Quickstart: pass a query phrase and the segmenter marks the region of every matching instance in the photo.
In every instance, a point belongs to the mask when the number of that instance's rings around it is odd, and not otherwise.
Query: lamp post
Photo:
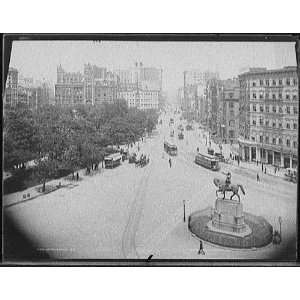
[[[183,219],[185,223],[186,220],[186,216],[185,209],[185,205],[186,201],[184,199],[183,202],[183,206],[184,218]]]
[[[280,238],[281,236],[281,229],[282,219],[280,215],[278,219],[279,225],[280,230],[279,228],[280,234]]]

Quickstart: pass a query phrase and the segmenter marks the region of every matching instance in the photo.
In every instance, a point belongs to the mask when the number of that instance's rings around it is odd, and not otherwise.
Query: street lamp
[[[281,236],[281,231],[282,219],[280,215],[278,219],[280,230],[279,229],[280,233],[280,238]]]
[[[186,216],[185,209],[185,205],[186,201],[184,199],[183,201],[183,205],[184,219],[183,219],[185,223],[186,220]]]

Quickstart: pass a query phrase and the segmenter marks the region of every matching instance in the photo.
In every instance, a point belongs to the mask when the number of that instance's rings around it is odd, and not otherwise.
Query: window
[[[273,128],[276,128],[276,122],[274,120],[272,124]]]
[[[286,85],[288,85],[289,87],[290,83],[290,79],[286,79]]]
[[[263,86],[263,80],[258,81],[260,82],[260,86]]]
[[[274,94],[272,94],[272,99],[275,100],[276,100],[276,95]]]
[[[269,99],[269,93],[265,93],[265,99]]]
[[[256,93],[253,93],[253,99],[256,99]]]
[[[274,86],[276,86],[276,81],[274,79],[272,82],[273,87]]]
[[[260,125],[263,125],[263,118],[260,117],[259,122]]]
[[[282,107],[280,105],[279,109],[279,113],[282,113]]]
[[[261,92],[259,95],[259,99],[263,99],[263,94]]]
[[[282,85],[282,79],[279,79],[279,85]]]
[[[282,123],[280,121],[278,125],[279,125],[279,128],[282,128]]]
[[[286,123],[286,128],[289,129],[290,129],[290,124],[288,123]]]
[[[275,146],[276,142],[276,138],[273,138],[272,141],[272,142]]]
[[[293,100],[297,100],[297,95],[293,95]]]
[[[298,111],[297,107],[293,107],[294,114],[297,114],[298,112]]]
[[[232,102],[229,103],[229,108],[234,108],[234,103]]]
[[[260,105],[260,112],[263,112],[263,107],[264,106]]]
[[[256,123],[256,120],[253,120],[252,122],[252,126],[253,124],[255,127]]]
[[[293,141],[293,147],[296,148],[297,148],[297,142],[295,141]]]
[[[269,106],[266,106],[266,112],[269,113]]]
[[[272,109],[273,112],[276,113],[276,106],[273,106]]]
[[[279,93],[278,96],[279,99],[282,99],[282,93]]]
[[[256,105],[254,103],[253,107],[253,111],[256,112]]]
[[[286,108],[286,111],[289,115],[290,113],[290,107],[288,105]]]
[[[279,138],[278,143],[280,145],[282,145],[282,140],[283,139]]]
[[[253,82],[252,85],[254,88],[256,86],[256,82]]]
[[[286,94],[286,100],[289,100],[290,99],[290,95],[288,94]]]
[[[269,137],[267,135],[265,138],[265,142],[268,143],[269,143]]]
[[[295,77],[293,80],[293,85],[296,86],[297,84],[297,79]]]
[[[260,138],[260,143],[263,143],[263,136],[260,136],[259,140]]]
[[[297,129],[297,123],[294,123],[293,125],[293,129]]]
[[[269,124],[269,120],[266,120],[265,123],[265,124],[268,128]]]
[[[269,86],[269,80],[266,80],[266,85]]]
[[[288,139],[287,138],[286,143],[287,147],[290,147],[290,140]]]
[[[252,141],[255,141],[255,137],[251,136],[253,137],[251,137]]]

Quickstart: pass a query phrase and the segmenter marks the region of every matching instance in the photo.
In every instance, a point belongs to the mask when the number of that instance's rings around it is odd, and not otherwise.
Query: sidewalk
[[[16,204],[29,201],[37,198],[49,193],[54,192],[62,188],[72,188],[76,187],[81,180],[86,177],[91,175],[86,175],[86,169],[78,170],[79,176],[79,181],[75,180],[71,180],[72,174],[61,178],[51,180],[46,182],[46,190],[44,193],[39,191],[42,186],[42,184],[37,185],[18,192],[3,195],[3,206],[4,208],[12,206]],[[75,179],[76,177],[77,170],[75,173]],[[99,171],[101,168],[99,166]]]

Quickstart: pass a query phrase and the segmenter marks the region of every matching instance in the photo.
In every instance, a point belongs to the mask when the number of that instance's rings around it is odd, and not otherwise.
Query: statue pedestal
[[[215,207],[212,214],[212,220],[208,222],[207,226],[209,230],[227,234],[237,236],[243,237],[249,235],[252,231],[249,226],[245,222],[245,218],[243,212],[243,207],[242,203],[233,200],[217,198],[215,202]]]

